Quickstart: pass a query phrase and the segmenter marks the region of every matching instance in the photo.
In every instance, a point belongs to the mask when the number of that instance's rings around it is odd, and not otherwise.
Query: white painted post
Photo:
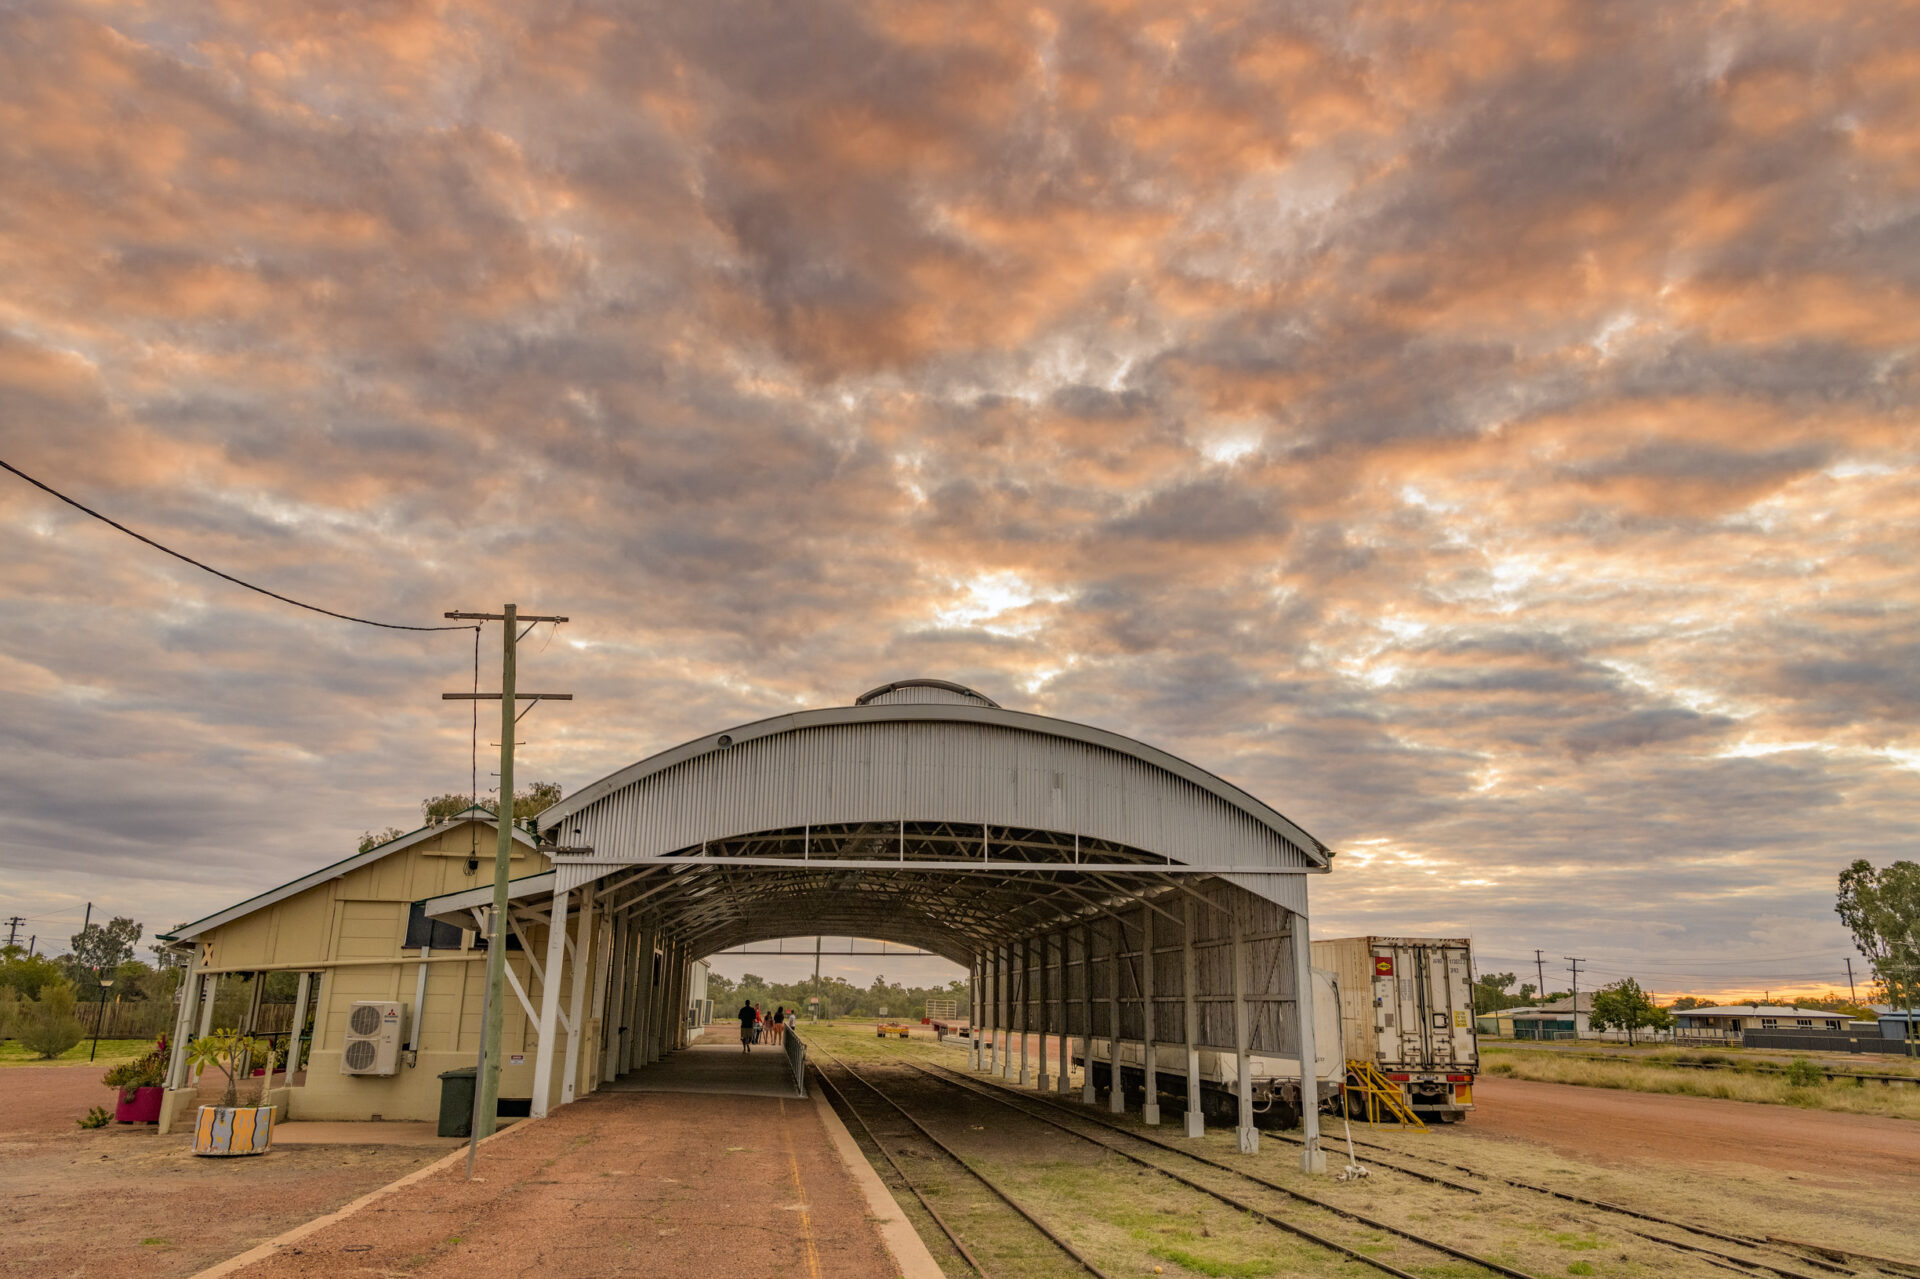
[[[549,1113],[552,1074],[556,1055],[561,971],[565,956],[565,930],[569,894],[567,890],[555,890],[551,904],[548,928],[545,965],[542,977],[531,1115],[541,1118]]]
[[[1200,1073],[1197,986],[1197,968],[1194,946],[1196,912],[1193,900],[1189,897],[1185,902],[1183,953],[1183,994],[1187,1082],[1186,1135],[1191,1138],[1205,1136],[1204,1114],[1201,1106],[1202,1088]]]
[[[1232,986],[1234,1003],[1236,1064],[1236,1086],[1238,1105],[1237,1144],[1241,1153],[1254,1154],[1258,1152],[1259,1139],[1253,1113],[1250,1072],[1250,1024],[1245,992],[1245,951],[1243,922],[1236,908],[1233,924],[1232,945]]]
[[[431,947],[423,945],[420,949],[420,961],[417,967],[416,988],[412,1011],[408,1050],[417,1057],[422,1035],[424,1000],[427,988]]]
[[[1081,1101],[1091,1107],[1096,1101],[1091,1044],[1093,1020],[1092,943],[1093,932],[1091,920],[1082,924],[1083,1016],[1083,1028],[1081,1038],[1081,1054],[1083,1066]]]
[[[1310,1174],[1325,1174],[1326,1156],[1320,1145],[1318,1106],[1317,1058],[1314,1018],[1315,987],[1312,976],[1310,944],[1307,920],[1304,915],[1293,914],[1289,920],[1293,943],[1298,1051],[1301,1065],[1301,1114],[1303,1145],[1299,1159],[1301,1171]]]
[[[1049,1089],[1048,1070],[1048,1048],[1047,1039],[1049,1018],[1048,1014],[1049,990],[1047,954],[1048,948],[1047,936],[1043,934],[1038,938],[1037,989],[1036,1013],[1037,1029],[1037,1061],[1035,1085],[1038,1090],[1044,1092]]]
[[[590,884],[581,893],[575,937],[568,1032],[566,1041],[565,1066],[561,1094],[561,1104],[571,1103],[576,1097],[580,1055],[586,1021],[589,960],[593,953],[594,899]]]
[[[638,931],[635,941],[635,978],[629,990],[631,1005],[628,1021],[629,1026],[623,1073],[646,1065],[646,1036],[649,1029],[650,987],[652,972],[652,951],[653,923],[649,917]]]
[[[169,1089],[180,1089],[186,1087],[188,1082],[186,1056],[187,1039],[192,1029],[197,1011],[197,998],[204,986],[199,970],[202,944],[196,941],[193,945],[193,955],[182,978],[179,990],[180,1003],[176,1011],[166,1084]]]
[[[977,950],[972,955],[970,966],[968,1068],[977,1072],[980,1068],[980,1056],[982,1028],[981,1004],[982,988],[982,954]]]
[[[1143,1007],[1143,1067],[1145,1099],[1141,1120],[1149,1126],[1160,1123],[1160,1109],[1158,1101],[1157,1064],[1156,1058],[1157,1048],[1154,1001],[1153,948],[1154,943],[1153,908],[1142,902],[1142,917],[1141,995]]]
[[[1068,936],[1064,929],[1059,935],[1058,1030],[1058,1068],[1056,1076],[1056,1091],[1063,1094],[1070,1090],[1070,1060],[1069,1037],[1067,961]]]
[[[623,917],[615,916],[609,941],[610,953],[609,986],[603,1027],[602,1064],[601,1071],[603,1079],[613,1079],[619,1072],[619,1055],[622,1027],[625,1023],[625,988],[629,924]]]
[[[200,1011],[197,1035],[203,1037],[211,1033],[215,1002],[218,986],[218,974],[207,974],[204,979],[203,993],[204,1003]]]
[[[1028,1011],[1032,990],[1031,975],[1031,939],[1023,938],[1019,945],[1020,961],[1019,975],[1014,987],[1018,1003],[1017,1017],[1019,1041],[1019,1061],[1018,1084],[1025,1088],[1030,1082],[1028,1053],[1029,1049],[1028,1041],[1031,1024]]]
[[[1014,1077],[1014,1045],[1005,1041],[1014,1028],[1014,947],[997,947],[1000,954],[1000,1024],[992,1040],[1000,1051],[1000,1078],[1007,1079]]]
[[[1108,1040],[1109,1083],[1110,1087],[1108,1108],[1113,1115],[1125,1113],[1125,1096],[1120,1056],[1121,1030],[1122,1026],[1121,979],[1123,962],[1124,934],[1120,918],[1116,915],[1111,918],[1113,926],[1111,959],[1110,1010],[1110,1032]]]
[[[303,1035],[311,989],[312,972],[302,972],[299,978],[296,1001],[290,1035],[286,1068],[290,1085],[292,1074],[299,1070],[302,1057]]]

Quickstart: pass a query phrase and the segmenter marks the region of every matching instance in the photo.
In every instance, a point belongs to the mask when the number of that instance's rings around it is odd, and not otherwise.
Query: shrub
[[[227,1077],[228,1082],[221,1105],[227,1108],[237,1107],[238,1080],[244,1061],[261,1062],[271,1069],[277,1058],[275,1049],[268,1040],[251,1037],[233,1029],[221,1029],[193,1041],[188,1050],[188,1059],[196,1068],[196,1078],[210,1066],[217,1068]]]
[[[1817,1086],[1823,1082],[1824,1076],[1819,1066],[1810,1059],[1801,1058],[1795,1060],[1788,1065],[1784,1073],[1788,1083],[1798,1087]]]
[[[86,1129],[96,1129],[104,1127],[112,1120],[112,1114],[103,1106],[93,1106],[86,1116],[76,1121],[79,1127]]]
[[[102,1083],[108,1087],[122,1090],[159,1086],[164,1082],[169,1047],[167,1037],[160,1035],[151,1051],[142,1058],[115,1066],[103,1076]]]
[[[80,1042],[85,1033],[73,1012],[75,1001],[72,985],[64,981],[49,981],[42,986],[38,997],[25,1007],[19,1037],[25,1045],[45,1059],[56,1058]]]

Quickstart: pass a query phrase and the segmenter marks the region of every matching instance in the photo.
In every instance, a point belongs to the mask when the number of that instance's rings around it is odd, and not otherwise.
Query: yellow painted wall
[[[433,1120],[438,1114],[441,1072],[473,1065],[478,1050],[485,979],[485,951],[436,952],[428,964],[428,985],[421,1011],[413,1008],[419,969],[418,952],[402,951],[410,902],[489,884],[497,833],[485,824],[467,822],[199,936],[211,946],[202,968],[215,973],[250,972],[265,966],[319,971],[314,1037],[306,1056],[306,1083],[292,1090],[289,1119]],[[405,1039],[412,1038],[412,1017],[423,1016],[417,1063],[387,1077],[343,1075],[340,1058],[350,1006],[358,1000],[398,1000],[408,1006]],[[532,1091],[536,1031],[509,987],[504,1012],[502,1097],[528,1097]],[[598,1067],[597,1019],[591,1019],[576,1090],[584,1095]],[[516,880],[549,868],[547,857],[516,844],[510,873]],[[508,963],[538,1010],[541,996],[524,951],[508,950]],[[528,932],[527,945],[544,965],[545,929],[539,926]],[[571,988],[570,963],[560,975],[563,1010]],[[481,865],[469,875],[467,859],[477,849]],[[555,1060],[555,1101],[564,1060]]]

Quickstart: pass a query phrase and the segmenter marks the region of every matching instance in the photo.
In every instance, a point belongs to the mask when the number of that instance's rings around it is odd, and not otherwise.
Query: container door
[[[1377,1041],[1376,1062],[1383,1066],[1394,1066],[1402,1060],[1401,1039],[1402,1016],[1400,1006],[1396,953],[1391,947],[1375,946],[1371,951],[1369,959],[1373,975],[1371,984],[1373,1012]]]
[[[1400,1067],[1419,1069],[1431,1060],[1431,1031],[1427,1010],[1425,959],[1423,948],[1396,944],[1381,948],[1392,960],[1392,1006],[1400,1037],[1391,1056],[1383,1051],[1383,1059]]]
[[[1478,1059],[1476,1027],[1472,1009],[1472,971],[1470,950],[1463,946],[1440,947],[1440,954],[1444,961],[1444,987],[1446,994],[1446,1005],[1451,1021],[1450,1043],[1452,1063],[1457,1067],[1477,1072]]]

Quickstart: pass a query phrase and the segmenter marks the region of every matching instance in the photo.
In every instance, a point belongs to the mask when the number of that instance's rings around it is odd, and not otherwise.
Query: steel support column
[[[1047,1046],[1049,989],[1047,955],[1047,936],[1043,933],[1038,939],[1038,952],[1036,1000],[1037,1042],[1037,1063],[1035,1086],[1039,1091],[1047,1091],[1049,1087]]]
[[[1092,945],[1093,931],[1091,921],[1082,923],[1083,1015],[1083,1026],[1081,1038],[1081,1054],[1083,1066],[1082,1103],[1091,1106],[1096,1102],[1092,1052],[1091,1048],[1093,1020]]]
[[[1125,1112],[1125,1097],[1120,1059],[1121,1027],[1121,972],[1123,963],[1124,931],[1121,919],[1116,915],[1111,918],[1113,924],[1109,995],[1110,1007],[1110,1021],[1108,1043],[1109,1085],[1109,1111],[1119,1115]]]
[[[1311,969],[1311,953],[1307,919],[1302,915],[1291,915],[1289,921],[1294,955],[1297,1037],[1301,1067],[1301,1115],[1303,1146],[1299,1159],[1301,1171],[1311,1174],[1325,1174],[1326,1158],[1320,1146],[1314,1006],[1315,990]]]
[[[1154,909],[1145,906],[1142,911],[1142,942],[1140,990],[1143,1008],[1143,1070],[1145,1099],[1142,1112],[1142,1122],[1153,1127],[1160,1122],[1156,1057],[1157,1047],[1154,1000]]]
[[[589,958],[593,953],[594,899],[590,888],[581,891],[574,942],[569,1007],[569,1021],[560,1098],[561,1104],[571,1103],[576,1097],[581,1052],[586,1022]]]
[[[1064,929],[1058,934],[1059,956],[1058,1006],[1058,1068],[1055,1085],[1057,1092],[1064,1094],[1070,1090],[1070,1065],[1068,999],[1068,969],[1067,965],[1068,935]]]
[[[1190,896],[1185,901],[1182,964],[1183,994],[1183,1017],[1185,1033],[1187,1093],[1185,1117],[1186,1135],[1191,1138],[1202,1137],[1205,1131],[1198,1045],[1199,1039],[1197,991],[1197,968],[1194,946],[1196,915],[1195,903]]]
[[[980,1013],[982,986],[982,967],[980,951],[975,950],[971,957],[969,967],[969,986],[968,1019],[969,1026],[968,1069],[978,1072],[980,1066],[980,1056],[982,1019]]]
[[[565,929],[569,900],[568,890],[557,890],[553,896],[548,925],[545,966],[541,982],[541,994],[531,1112],[535,1118],[549,1114],[551,1085],[557,1042],[561,971],[565,956]]]
[[[1232,987],[1234,1006],[1238,1148],[1242,1154],[1258,1153],[1259,1140],[1253,1112],[1250,1070],[1250,1023],[1246,998],[1244,921],[1237,909],[1233,918],[1232,949]]]
[[[1019,1068],[1017,1083],[1024,1088],[1030,1083],[1029,1050],[1028,1042],[1030,1026],[1028,1011],[1031,993],[1031,939],[1023,938],[1019,944],[1020,967],[1014,990],[1018,1001]]]

